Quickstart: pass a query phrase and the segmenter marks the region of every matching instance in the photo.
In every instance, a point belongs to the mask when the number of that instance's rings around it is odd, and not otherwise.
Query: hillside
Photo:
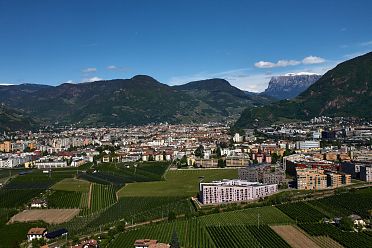
[[[223,79],[214,78],[216,79],[203,80],[191,82],[186,84],[177,86],[172,86],[176,89],[187,94],[191,97],[198,100],[198,101],[211,107],[215,111],[219,113],[224,116],[234,115],[238,115],[244,110],[246,106],[258,106],[266,104],[272,101],[267,96],[253,95],[248,95],[243,91],[233,86],[227,81]]]
[[[331,116],[350,116],[372,118],[372,52],[366,54],[344,62],[338,65],[324,75],[315,83],[297,97],[292,100],[285,100],[273,103],[266,106],[254,108],[247,108],[236,123],[234,127],[239,128],[263,126],[282,121],[291,120],[307,120],[313,117],[322,115]]]
[[[37,126],[37,124],[35,120],[29,116],[28,116],[20,111],[6,107],[5,105],[0,105],[0,131],[19,130],[23,129],[24,130],[28,130],[32,129]]]
[[[4,86],[0,88],[0,102],[12,108],[19,109],[39,120],[44,124],[76,124],[82,126],[125,125],[135,125],[158,122],[180,123],[218,121],[232,115],[238,116],[247,106],[260,105],[268,101],[265,97],[249,97],[242,91],[230,85],[227,81],[220,79],[214,79],[194,82],[180,86],[170,86],[161,83],[151,77],[143,75],[139,75],[129,79],[102,80],[90,83],[72,84],[64,84],[57,86],[32,85],[28,84],[22,85]]]

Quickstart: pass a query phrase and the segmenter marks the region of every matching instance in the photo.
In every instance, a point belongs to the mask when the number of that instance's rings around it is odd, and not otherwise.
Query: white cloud
[[[0,83],[0,86],[10,86],[15,84],[7,83]]]
[[[81,81],[84,82],[92,82],[104,80],[102,78],[98,77],[92,77],[90,78],[86,78]]]
[[[325,61],[325,59],[317,56],[307,56],[309,57],[305,57],[302,61],[303,64],[317,64],[324,63]]]
[[[280,60],[275,63],[266,61],[261,61],[254,63],[255,67],[260,68],[267,68],[284,67],[297,65],[301,63],[300,61],[292,60]]]
[[[92,73],[97,71],[97,69],[93,67],[88,67],[90,68],[86,68],[81,71],[84,73]]]
[[[116,71],[128,71],[131,69],[127,67],[122,67],[114,65],[110,65],[106,67],[107,70]]]
[[[329,70],[335,67],[335,66],[342,61],[334,61],[328,60],[323,64],[308,64],[309,67],[302,67],[296,70],[286,71],[282,71],[278,73],[273,73],[270,71],[254,72],[254,70],[247,68],[243,68],[214,73],[201,72],[192,75],[172,77],[167,84],[172,85],[177,85],[187,83],[193,81],[214,78],[222,78],[227,80],[234,86],[240,89],[245,90],[252,92],[263,92],[267,87],[270,80],[272,76],[284,75],[289,73],[297,75],[312,74],[318,74],[323,75]]]
[[[326,61],[323,58],[315,56],[307,56],[309,57],[305,57],[302,61],[294,60],[278,60],[276,63],[268,61],[261,61],[254,63],[255,67],[263,69],[268,68],[286,67],[291,66],[295,66],[301,64],[316,64],[323,63]]]

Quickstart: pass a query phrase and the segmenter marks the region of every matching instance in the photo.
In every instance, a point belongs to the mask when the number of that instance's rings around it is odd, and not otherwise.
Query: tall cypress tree
[[[179,244],[177,232],[176,232],[174,228],[173,232],[172,237],[170,244],[170,248],[180,248],[180,244]]]

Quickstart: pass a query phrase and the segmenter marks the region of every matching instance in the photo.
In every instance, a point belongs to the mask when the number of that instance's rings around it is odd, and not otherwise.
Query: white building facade
[[[243,180],[235,180],[229,180],[217,181],[210,183],[200,183],[200,201],[204,204],[215,204],[233,202],[248,201],[257,199],[262,198],[275,193],[278,191],[278,184],[263,184],[255,182],[250,182]]]

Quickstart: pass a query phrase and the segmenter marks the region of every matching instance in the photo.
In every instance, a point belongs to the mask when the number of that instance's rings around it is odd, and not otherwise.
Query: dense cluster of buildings
[[[278,184],[278,185],[282,184],[286,181],[286,177],[284,169],[281,167],[269,164],[261,164],[263,165],[258,165],[248,166],[244,168],[239,168],[238,173],[239,179],[244,180],[251,182],[259,182],[265,184]]]

